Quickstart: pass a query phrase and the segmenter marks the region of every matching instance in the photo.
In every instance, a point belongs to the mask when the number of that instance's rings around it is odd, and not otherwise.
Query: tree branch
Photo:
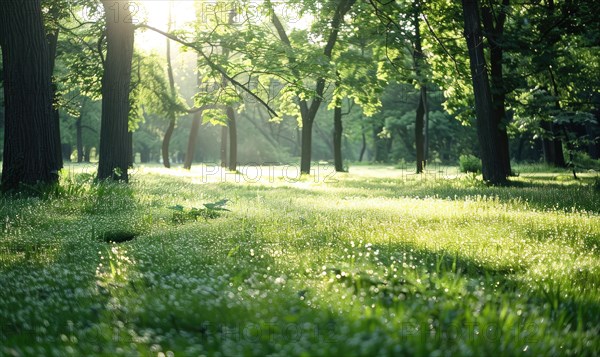
[[[245,86],[227,74],[226,70],[216,63],[211,60],[204,52],[200,47],[193,43],[188,42],[176,36],[160,30],[154,27],[145,24],[141,24],[137,27],[148,29],[164,36],[185,46],[195,50],[207,63],[210,67],[223,75],[230,83],[246,92],[251,96],[257,100],[261,105],[265,107],[270,114],[274,117],[278,116],[277,112],[270,107],[267,103]]]

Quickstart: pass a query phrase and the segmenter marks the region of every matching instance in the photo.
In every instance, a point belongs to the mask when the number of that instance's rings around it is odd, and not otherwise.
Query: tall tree
[[[300,113],[302,126],[301,143],[301,173],[310,174],[312,147],[312,129],[315,118],[320,106],[323,101],[323,97],[327,80],[324,76],[317,76],[314,91],[314,96],[310,102],[305,98],[300,98],[298,102],[300,109]],[[334,6],[334,10],[331,19],[329,23],[330,31],[322,51],[323,55],[327,61],[331,61],[333,52],[344,17],[350,10],[356,0],[332,0],[331,2]],[[290,40],[283,25],[271,7],[272,22],[276,29],[280,39],[284,45],[293,50],[292,42]],[[293,68],[297,65],[297,61],[293,56],[288,57],[290,64]],[[295,75],[300,80],[303,76],[296,71]]]
[[[507,131],[506,100],[507,89],[504,84],[504,77],[503,73],[504,59],[503,61],[505,42],[504,33],[506,20],[509,9],[510,0],[502,0],[500,5],[498,11],[494,10],[492,1],[482,5],[481,10],[482,20],[489,49],[490,49],[490,64],[492,107],[492,111],[493,121],[498,130],[499,140],[499,147],[504,173],[507,177],[511,175],[511,168],[509,150],[509,140]]]
[[[134,27],[132,20],[131,5],[129,1],[115,1],[103,0],[106,24],[106,44],[107,48],[102,83],[102,111],[98,176],[101,180],[111,178],[117,180],[128,181],[128,170],[131,159],[131,136],[128,128],[130,105],[129,99],[134,41]]]
[[[0,3],[0,45],[2,49],[4,93],[5,103],[5,124],[3,169],[1,182],[3,191],[17,189],[20,184],[49,183],[57,182],[58,171],[62,166],[62,156],[57,151],[60,147],[59,129],[53,115],[50,58],[48,44],[42,17],[40,0],[27,1],[5,0]]]
[[[334,167],[337,172],[344,172],[342,152],[342,138],[343,130],[342,115],[343,117],[342,108],[342,100],[336,96],[334,99],[334,113],[333,136],[333,145]],[[339,79],[336,83],[336,87],[339,87]]]
[[[464,27],[464,34],[467,44],[470,66],[472,83],[475,100],[475,108],[477,120],[477,129],[480,147],[480,153],[482,161],[482,172],[484,180],[494,184],[503,184],[507,177],[502,157],[502,151],[499,132],[493,111],[493,103],[484,51],[478,0],[462,0]]]
[[[416,112],[415,129],[416,163],[416,173],[422,173],[427,159],[425,154],[426,150],[426,140],[425,135],[427,123],[428,110],[427,101],[427,85],[426,76],[424,73],[425,56],[422,47],[422,43],[419,18],[422,12],[422,6],[420,0],[414,2],[413,22],[414,30],[413,53],[413,57],[416,79],[418,83],[420,93]]]
[[[227,125],[229,133],[229,148],[228,169],[231,171],[237,171],[237,144],[238,146],[236,119],[235,112],[232,106],[228,105],[226,108],[226,115],[228,120]]]

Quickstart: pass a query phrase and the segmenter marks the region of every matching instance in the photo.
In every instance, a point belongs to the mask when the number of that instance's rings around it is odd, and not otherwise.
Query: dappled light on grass
[[[384,355],[584,354],[600,350],[596,336],[600,331],[600,219],[597,212],[598,193],[584,183],[557,187],[553,180],[495,189],[460,178],[448,180],[413,180],[396,178],[397,169],[360,167],[360,173],[336,176],[336,182],[315,182],[313,175],[289,183],[283,176],[260,182],[203,182],[199,172],[142,167],[136,171],[132,185],[86,183],[81,190],[66,189],[60,198],[3,201],[2,211],[5,223],[1,241],[3,264],[0,268],[0,283],[13,294],[0,296],[4,353],[129,355],[140,354],[210,355],[218,352],[224,355]],[[210,219],[189,219],[173,222],[173,207],[199,207],[228,198],[227,211]],[[134,239],[108,244],[101,238],[114,231],[135,233]],[[41,237],[57,244],[51,248],[38,243]],[[25,260],[22,247],[34,247]],[[49,259],[36,259],[47,252]]]

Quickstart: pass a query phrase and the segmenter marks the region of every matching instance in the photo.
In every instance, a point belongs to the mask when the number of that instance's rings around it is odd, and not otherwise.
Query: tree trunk
[[[98,178],[102,180],[111,178],[117,180],[128,181],[128,168],[131,160],[130,155],[130,145],[128,125],[129,109],[130,111],[129,99],[134,41],[134,27],[131,20],[130,5],[129,1],[103,0],[106,22],[106,33],[107,51],[102,82],[102,112],[100,146],[100,156],[98,172]]]
[[[230,106],[227,105],[226,112],[228,118],[229,140],[229,156],[228,167],[230,171],[237,171],[237,137],[236,118],[234,109]]]
[[[227,150],[228,142],[227,144],[228,134],[228,130],[227,126],[223,126],[221,129],[221,139],[220,152],[221,164],[220,166],[225,169],[228,165],[227,160]]]
[[[169,150],[170,141],[175,127],[175,120],[172,116],[169,121],[169,124],[163,138],[162,147],[161,147],[163,162],[164,167],[169,168],[171,167],[170,161]]]
[[[544,131],[545,135],[542,139],[542,146],[544,158],[544,162],[549,165],[554,165],[554,156],[553,149],[554,151],[553,139],[545,137],[552,132],[552,124],[544,120],[542,120],[540,124],[541,127]]]
[[[310,173],[311,160],[312,138],[312,132],[313,120],[306,120],[303,116],[302,120],[301,141],[301,173],[306,174]]]
[[[361,144],[361,149],[359,155],[359,162],[362,162],[364,157],[365,152],[367,147],[366,136],[365,131],[364,133],[364,128],[362,128],[361,139],[362,139]]]
[[[2,50],[5,109],[5,124],[3,168],[1,182],[3,191],[18,189],[20,184],[53,183],[58,181],[58,171],[62,166],[59,131],[52,113],[52,95],[49,50],[42,18],[42,12],[39,0],[20,1],[16,0],[2,0],[0,4],[0,44]]]
[[[198,133],[201,124],[202,118],[202,112],[200,111],[195,113],[192,121],[192,125],[190,131],[185,159],[184,165],[184,169],[190,170],[193,162],[195,151]]]
[[[90,163],[91,149],[91,145],[90,147],[89,145],[85,147],[83,153],[83,162],[88,163]]]
[[[546,134],[546,137],[542,138],[542,145],[545,163],[556,167],[567,167],[566,162],[564,156],[561,137],[560,130],[558,125],[554,123],[546,121],[542,121],[540,125],[544,130]]]
[[[477,121],[477,127],[482,163],[483,179],[493,184],[502,184],[506,182],[506,176],[502,157],[499,133],[493,114],[493,106],[488,75],[484,55],[478,0],[462,0],[464,23],[464,33],[468,49]]]
[[[316,78],[315,95],[309,106],[307,100],[299,100],[302,124],[301,171],[302,174],[310,174],[312,147],[307,145],[312,145],[312,128],[315,117],[322,102],[326,82],[325,78]],[[330,23],[331,31],[328,36],[323,51],[323,55],[329,60],[331,60],[333,50],[338,38],[340,26],[344,21],[344,17],[350,10],[357,0],[342,0],[337,3],[335,11]],[[282,42],[287,46],[292,48],[291,42],[288,37],[283,26],[274,11],[272,11],[272,21]],[[293,57],[287,57],[291,64],[295,64],[297,60]],[[295,70],[294,73],[298,78],[301,75]]]
[[[79,163],[83,162],[83,155],[84,157],[83,148],[82,127],[83,107],[82,105],[82,110],[80,114],[75,123],[76,129],[76,136],[77,158],[77,162]]]
[[[424,98],[426,95],[426,88],[423,86],[421,86],[418,104],[416,112],[415,131],[416,160],[416,173],[422,173],[423,171],[425,159],[424,154],[424,121],[425,111]]]
[[[567,166],[564,155],[562,141],[560,137],[559,130],[559,125],[554,123],[551,125],[554,138],[552,141],[553,153],[553,165],[557,167],[565,167]]]
[[[490,4],[482,5],[482,19],[490,52],[491,91],[492,99],[492,111],[493,121],[498,130],[499,146],[503,170],[506,177],[510,176],[512,172],[510,161],[509,142],[507,131],[507,119],[505,107],[506,87],[505,89],[503,74],[503,45],[504,26],[508,9],[510,4],[509,0],[503,0],[501,9],[495,17]]]
[[[343,131],[342,118],[342,112],[341,101],[339,101],[334,109],[334,130],[333,134],[334,158],[334,165],[336,172],[344,172],[342,152],[342,135]]]
[[[419,83],[420,88],[420,92],[418,104],[416,112],[415,127],[416,164],[416,173],[422,173],[426,159],[425,154],[425,121],[427,110],[426,100],[427,98],[427,82],[422,73],[422,68],[424,64],[425,58],[422,48],[419,21],[419,17],[422,10],[419,0],[416,0],[413,15],[413,25],[415,29],[414,46],[413,59],[416,78]]]

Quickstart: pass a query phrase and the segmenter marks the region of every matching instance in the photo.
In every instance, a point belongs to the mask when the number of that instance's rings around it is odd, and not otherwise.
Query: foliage
[[[461,172],[466,173],[480,173],[482,168],[481,160],[477,157],[473,155],[469,154],[467,155],[461,155],[459,158],[459,167]]]
[[[201,217],[205,219],[214,218],[219,217],[222,212],[231,210],[225,208],[225,205],[230,201],[227,199],[223,199],[213,203],[207,203],[203,204],[204,208],[199,209],[194,207],[187,209],[180,205],[172,206],[168,208],[174,210],[173,214],[172,221],[178,223],[184,223],[188,221],[195,221]]]

